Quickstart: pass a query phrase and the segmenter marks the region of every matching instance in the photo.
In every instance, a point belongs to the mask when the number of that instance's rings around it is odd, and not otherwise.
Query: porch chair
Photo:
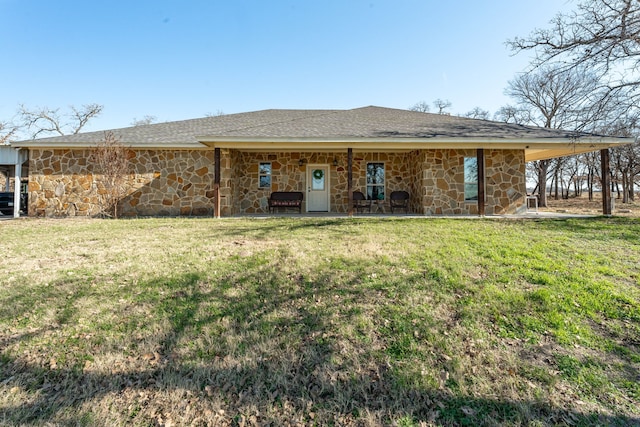
[[[390,208],[392,213],[394,213],[394,209],[404,209],[406,214],[408,213],[409,205],[408,207],[410,197],[408,191],[393,191],[390,195]]]
[[[365,195],[360,191],[353,191],[353,207],[357,213],[360,210],[368,209],[368,212],[371,213],[371,209],[372,201],[367,199]]]

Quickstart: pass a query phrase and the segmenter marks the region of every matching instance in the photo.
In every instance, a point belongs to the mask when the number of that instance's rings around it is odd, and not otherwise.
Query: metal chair
[[[357,191],[353,191],[353,207],[357,212],[361,210],[368,209],[368,212],[371,213],[371,203],[372,201],[367,199],[363,192]]]
[[[393,191],[390,195],[390,208],[392,213],[394,213],[394,209],[404,209],[407,214],[409,211],[409,201],[410,197],[408,191]]]

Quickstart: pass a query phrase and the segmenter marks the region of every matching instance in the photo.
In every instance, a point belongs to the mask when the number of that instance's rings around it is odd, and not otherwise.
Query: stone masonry
[[[210,215],[213,211],[213,150],[130,150],[131,171],[126,180],[127,193],[119,205],[123,216],[152,215]],[[30,153],[29,170],[29,215],[42,216],[92,216],[100,213],[100,179],[89,160],[91,154],[90,150],[49,149],[37,150],[32,149]]]
[[[424,150],[415,153],[419,159],[415,171],[422,174],[420,194],[417,211],[426,215],[459,215],[464,214],[473,215],[478,213],[477,201],[470,202],[464,201],[464,157],[476,157],[476,150],[462,150],[445,149],[441,150]],[[524,204],[526,193],[525,160],[523,150],[484,150],[486,190],[485,213],[488,215],[513,213]]]
[[[238,152],[234,151],[232,155],[234,167],[233,174],[236,178],[234,192],[234,214],[245,214],[268,213],[268,197],[272,191],[303,191],[306,199],[307,164],[325,164],[330,166],[329,178],[331,192],[330,197],[330,212],[344,213],[348,211],[347,152],[323,153],[289,152],[268,153],[252,152]],[[353,160],[353,190],[366,192],[366,164],[370,162],[381,162],[385,164],[386,186],[386,195],[395,190],[410,190],[411,177],[409,165],[411,153],[355,153]],[[270,189],[259,188],[259,180],[258,167],[261,162],[270,162],[272,166],[272,185]],[[306,201],[303,201],[302,211],[306,211]],[[334,160],[337,161],[337,166],[333,166]],[[299,163],[302,158],[303,164]]]
[[[307,164],[329,164],[330,211],[340,213],[348,212],[347,165],[347,151],[322,153],[300,152],[252,152],[222,149],[221,154],[221,216],[268,213],[268,196],[273,191],[303,191],[306,196]],[[127,191],[119,206],[123,216],[172,215],[212,215],[214,206],[214,151],[210,149],[197,150],[130,150],[131,171],[126,180]],[[366,192],[366,165],[370,162],[379,162],[385,165],[385,195],[395,190],[406,190],[411,194],[410,209],[414,214],[435,215],[477,214],[477,203],[464,201],[464,157],[476,157],[476,150],[433,149],[386,153],[355,152],[353,156],[353,190]],[[31,149],[29,164],[29,214],[39,216],[92,216],[100,213],[100,178],[89,161],[91,150],[49,149]],[[486,210],[487,215],[513,213],[523,205],[526,191],[524,150],[485,150]],[[272,167],[272,187],[267,189],[260,189],[258,169],[261,162],[270,162]],[[374,202],[374,211],[388,212],[388,201]]]
[[[385,195],[395,190],[406,190],[411,194],[410,210],[416,214],[443,215],[478,214],[477,203],[464,201],[464,157],[476,157],[476,150],[418,150],[406,153],[354,153],[353,166],[353,190],[366,192],[366,164],[370,162],[384,162],[386,179]],[[347,154],[343,152],[329,153],[307,153],[293,152],[271,153],[232,152],[235,180],[233,213],[238,214],[268,213],[268,198],[271,191],[306,191],[306,164],[330,164],[330,183],[331,187],[330,212],[344,213],[348,211],[347,170]],[[486,200],[486,214],[514,213],[523,204],[526,191],[524,151],[520,150],[485,150]],[[270,162],[272,166],[272,187],[268,189],[259,189],[258,165],[262,162]],[[374,203],[374,211],[388,211],[387,202]],[[339,166],[332,166],[335,159]],[[298,164],[303,158],[303,166]],[[306,207],[303,201],[303,213]]]

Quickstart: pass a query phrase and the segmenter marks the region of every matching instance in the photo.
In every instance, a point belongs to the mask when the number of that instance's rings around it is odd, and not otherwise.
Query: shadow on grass
[[[353,225],[360,224],[367,222],[360,219],[350,218],[341,218],[276,217],[270,218],[255,219],[251,221],[243,220],[239,220],[240,224],[235,224],[232,222],[225,224],[224,233],[218,228],[210,237],[214,238],[227,237],[250,236],[267,239],[300,231],[322,229],[324,233],[333,236],[337,239],[346,235],[359,233],[356,228],[349,228]]]
[[[605,217],[594,217],[577,219],[573,218],[565,219],[543,220],[535,220],[536,227],[549,231],[566,232],[574,233],[578,235],[586,235],[588,239],[605,240],[619,239],[625,242],[636,244],[640,244],[640,219],[636,218],[618,217],[609,218]]]
[[[156,338],[158,356],[150,363],[140,356],[128,371],[97,372],[76,367],[51,368],[4,354],[0,360],[0,383],[6,390],[17,389],[29,395],[25,401],[0,408],[0,424],[32,424],[63,423],[82,425],[131,423],[153,425],[166,411],[182,417],[177,423],[190,425],[199,420],[204,424],[239,424],[252,414],[259,414],[259,423],[279,424],[291,420],[306,424],[332,425],[392,424],[402,418],[408,422],[431,421],[446,425],[502,424],[632,425],[640,423],[640,419],[614,415],[588,414],[560,409],[538,402],[460,397],[445,389],[408,387],[383,356],[360,342],[355,344],[361,355],[346,353],[338,328],[356,323],[358,311],[348,307],[367,298],[368,290],[360,286],[359,276],[339,280],[331,271],[311,278],[300,274],[284,274],[271,264],[255,266],[255,260],[242,260],[237,267],[238,274],[229,274],[213,282],[204,273],[191,272],[170,277],[161,277],[135,286],[141,291],[135,298],[135,303],[151,306],[154,321],[160,320],[171,326]],[[121,418],[117,420],[96,419],[83,404],[95,404],[108,395],[126,406],[110,408]],[[63,325],[76,317],[73,304],[65,297],[57,301],[61,314],[57,320]],[[179,403],[189,391],[189,404],[194,410],[180,414]],[[158,401],[168,393],[177,396],[170,403]],[[33,334],[15,338],[27,340],[35,338]],[[140,399],[141,392],[152,396],[147,400]],[[136,327],[145,329],[141,318]],[[330,301],[340,301],[338,308]]]

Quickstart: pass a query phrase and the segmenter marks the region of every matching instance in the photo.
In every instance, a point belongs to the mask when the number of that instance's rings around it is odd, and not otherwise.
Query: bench
[[[288,208],[297,208],[300,214],[301,210],[303,198],[303,192],[272,192],[268,200],[269,212],[275,212],[275,208],[284,208],[285,210]]]

